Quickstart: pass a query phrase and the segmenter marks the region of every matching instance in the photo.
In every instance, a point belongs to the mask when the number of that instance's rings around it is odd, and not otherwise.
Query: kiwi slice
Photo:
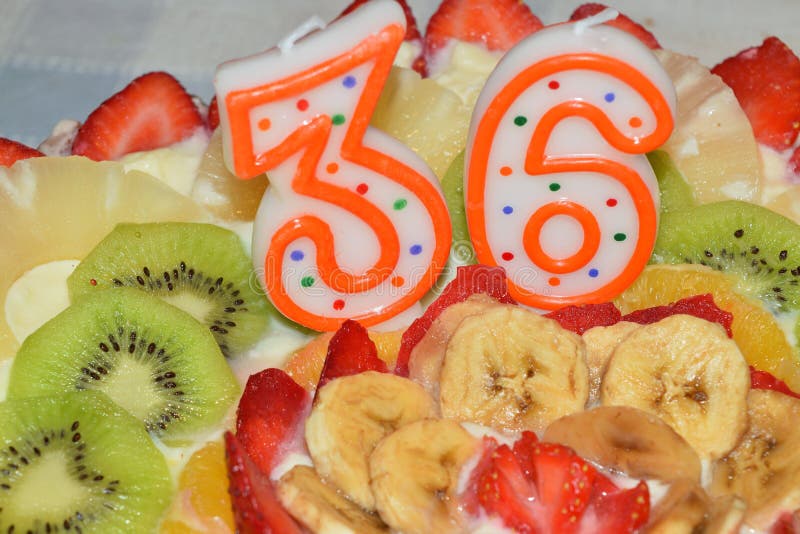
[[[24,341],[12,363],[8,388],[9,398],[49,395],[77,390],[101,390],[116,403],[143,422],[148,430],[165,439],[176,439],[190,436],[219,422],[240,393],[238,383],[209,331],[188,314],[145,292],[128,287],[97,292],[72,305],[42,326]]]
[[[253,267],[238,236],[234,232],[212,224],[192,223],[149,223],[145,224],[120,224],[98,244],[78,266],[68,280],[70,296],[73,302],[87,294],[111,287],[129,286],[147,291],[188,312],[210,329],[225,356],[230,357],[240,354],[262,337],[269,323],[270,304],[253,276]]]
[[[465,209],[464,191],[465,154],[462,150],[454,159],[450,165],[442,181],[443,194],[450,214],[452,231],[452,248],[451,253],[455,262],[460,265],[476,264],[474,248],[471,242],[468,228]]]
[[[651,261],[655,263],[679,264],[684,263],[704,265],[737,276],[737,289],[750,296],[759,298],[774,312],[796,310],[800,301],[798,282],[800,275],[800,225],[764,207],[742,201],[730,200],[707,204],[681,211],[666,213],[661,219],[658,236]]]
[[[172,484],[165,459],[155,446],[140,423],[100,392],[85,391],[27,399],[7,400],[0,405],[0,533],[49,532],[154,532],[171,498]]]
[[[647,154],[647,158],[658,180],[660,195],[660,210],[662,214],[686,209],[696,205],[692,189],[672,160],[668,153],[662,150],[657,150]]]

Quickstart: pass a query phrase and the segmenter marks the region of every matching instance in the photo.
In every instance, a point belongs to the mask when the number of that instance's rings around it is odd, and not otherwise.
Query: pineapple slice
[[[4,229],[0,237],[0,302],[4,304],[10,286],[23,274],[34,267],[51,261],[83,258],[118,222],[177,221],[198,221],[207,219],[206,213],[190,199],[180,194],[150,175],[137,171],[125,172],[121,164],[114,162],[96,162],[80,157],[44,157],[20,161],[10,168],[0,168],[0,223]],[[13,356],[19,344],[10,329],[4,312],[0,318],[0,360]]]
[[[677,109],[676,126],[670,138],[662,148],[667,151],[694,191],[696,201],[706,203],[730,198],[755,202],[759,201],[763,179],[759,152],[750,123],[741,108],[732,90],[717,76],[713,74],[694,58],[666,50],[654,51],[672,79],[677,93]]]
[[[432,169],[438,178],[442,179],[453,159],[465,148],[471,113],[471,107],[463,103],[459,96],[430,79],[422,79],[419,74],[412,70],[395,67],[388,78],[372,119],[371,124],[398,139],[417,153]]]

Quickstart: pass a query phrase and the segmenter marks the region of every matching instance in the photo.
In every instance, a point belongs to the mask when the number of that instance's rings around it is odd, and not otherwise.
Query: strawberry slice
[[[224,436],[226,451],[226,458],[232,507],[238,534],[302,534],[301,529],[279,502],[268,476],[260,471],[237,438],[230,432],[226,432]]]
[[[794,150],[788,162],[787,169],[790,174],[790,179],[796,184],[800,179],[800,146]]]
[[[800,398],[800,394],[797,393],[791,390],[787,384],[770,373],[766,371],[758,370],[751,366],[750,365],[751,383],[751,388],[756,389],[765,389],[777,391],[796,398]]]
[[[117,159],[128,153],[154,149],[170,145],[191,136],[204,122],[191,97],[174,77],[164,72],[151,72],[138,77],[122,90],[108,99],[92,112],[78,131],[72,147],[72,154],[85,156],[96,161]]]
[[[605,24],[627,32],[637,38],[644,44],[652,49],[659,49],[661,47],[654,35],[642,25],[634,21],[625,15],[620,13],[617,18],[607,22]],[[607,6],[599,3],[587,3],[578,7],[571,15],[570,21],[577,21],[597,14],[608,8]]]
[[[0,166],[9,167],[14,164],[18,160],[45,156],[42,152],[16,141],[9,139],[0,137]]]
[[[769,529],[769,534],[800,534],[800,509],[793,512],[784,512],[773,525]]]
[[[573,305],[564,307],[553,311],[544,316],[556,320],[564,328],[581,335],[587,330],[596,326],[610,326],[620,321],[621,317],[621,313],[613,303],[607,302],[608,303],[582,305],[578,306]]]
[[[389,372],[385,362],[378,357],[378,353],[375,343],[369,338],[367,330],[359,323],[353,320],[348,320],[343,323],[330,340],[326,357],[316,389],[317,394],[326,383],[338,377],[352,375],[367,371]]]
[[[409,373],[408,362],[413,349],[425,335],[437,317],[450,305],[465,301],[470,296],[477,293],[485,293],[502,303],[517,304],[509,294],[504,270],[499,267],[491,267],[483,265],[471,265],[458,267],[455,279],[446,286],[440,295],[427,309],[424,314],[413,322],[402,335],[401,342],[396,365],[394,370],[395,374],[407,377]]]
[[[464,42],[481,44],[491,51],[507,51],[524,38],[544,26],[538,17],[534,15],[526,4],[518,0],[444,0],[430,19],[426,31],[424,51],[428,65],[434,64],[440,51],[452,40],[456,39]]]
[[[603,480],[603,484],[596,484],[586,511],[581,521],[579,530],[580,534],[617,534],[638,532],[648,522],[650,507],[650,499],[648,487],[644,481],[640,481],[635,487],[625,490],[620,490],[603,475],[599,475],[599,479]],[[600,486],[606,486],[607,489],[600,490]]]
[[[779,151],[785,150],[794,145],[800,131],[800,60],[785,43],[776,37],[767,37],[760,46],[747,49],[715,66],[711,71],[722,78],[724,82],[732,88],[741,106],[751,123],[756,139],[761,143]]]
[[[303,425],[310,405],[310,400],[307,391],[299,385],[285,372],[276,368],[268,368],[249,377],[238,406],[236,427],[237,437],[258,468],[268,475],[281,460],[286,451],[296,446],[302,446]]]
[[[213,132],[219,125],[220,119],[219,115],[219,111],[216,94],[214,95],[211,100],[209,104],[206,121],[208,129]]]
[[[651,307],[646,309],[638,310],[622,316],[621,320],[643,324],[652,324],[672,315],[681,314],[692,315],[696,317],[720,324],[726,331],[728,337],[733,337],[732,327],[733,315],[719,308],[715,303],[711,294],[704,294],[685,298],[668,305]]]

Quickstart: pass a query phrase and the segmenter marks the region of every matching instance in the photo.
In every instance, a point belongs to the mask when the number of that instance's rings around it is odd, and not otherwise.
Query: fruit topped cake
[[[583,4],[567,20],[544,21],[518,0],[444,0],[422,30],[405,0],[356,0],[327,28],[310,27],[277,45],[282,52],[344,23],[389,6],[405,19],[404,35],[383,89],[374,95],[373,138],[398,140],[426,165],[420,172],[434,192],[418,204],[430,208],[440,196],[451,250],[442,271],[415,305],[383,322],[349,317],[345,301],[334,301],[336,323],[318,331],[285,311],[256,244],[274,197],[281,198],[280,168],[242,180],[230,154],[237,111],[222,79],[240,63],[218,70],[217,93],[206,104],[166,71],[142,74],[80,121],[65,120],[36,148],[0,137],[0,212],[8,228],[0,238],[0,532],[325,533],[616,533],[621,532],[800,533],[800,208],[800,58],[775,35],[747,47],[714,66],[666,49],[646,26],[602,4]],[[611,297],[542,309],[523,301],[503,266],[483,264],[468,193],[472,136],[491,80],[519,47],[566,24],[597,26],[635,44],[674,86],[674,126],[667,140],[640,160],[654,177],[658,225],[643,270]],[[390,224],[411,212],[419,229],[429,219],[414,201],[374,185],[367,172],[351,178],[345,163],[324,162],[329,179],[313,183],[321,191],[343,182],[341,201],[357,210],[369,196],[384,192]],[[337,139],[341,123],[368,130],[356,116],[317,113],[312,91],[292,103],[291,113],[311,113],[303,125]],[[311,296],[334,278],[299,269],[298,286]],[[372,250],[367,242],[353,237],[332,255]],[[286,248],[284,257],[298,265],[317,249]],[[414,258],[428,255],[428,242],[398,244]],[[279,126],[262,117],[253,129],[263,141]],[[341,95],[359,86],[360,77],[335,78]],[[627,93],[605,90],[600,96],[610,105]],[[390,282],[402,297],[407,281],[396,275]],[[512,129],[525,128],[529,116],[517,114]],[[370,223],[379,228],[385,212],[374,210]],[[508,216],[519,206],[510,201],[497,210]],[[547,194],[566,194],[554,179]],[[542,86],[555,92],[566,77]]]

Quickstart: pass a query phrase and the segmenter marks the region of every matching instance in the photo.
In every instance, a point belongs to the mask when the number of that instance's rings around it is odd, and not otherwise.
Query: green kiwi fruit
[[[73,301],[91,293],[108,288],[122,286],[135,287],[152,293],[188,312],[210,329],[226,358],[239,355],[263,336],[269,324],[270,305],[253,274],[253,267],[238,236],[231,231],[215,225],[196,223],[149,223],[145,224],[120,224],[98,244],[78,266],[68,280],[69,295]]]
[[[742,201],[730,200],[707,204],[684,210],[664,214],[661,219],[658,236],[651,261],[655,263],[688,263],[705,265],[737,277],[737,289],[750,296],[759,298],[774,312],[796,310],[800,304],[800,225],[764,207]]]
[[[470,238],[465,211],[464,190],[465,155],[463,150],[454,159],[448,168],[442,181],[443,194],[450,214],[452,231],[452,240],[451,257],[458,265],[476,264],[475,253]]]
[[[36,398],[8,400],[0,404],[0,533],[49,532],[104,533],[115,532],[154,532],[171,499],[172,483],[166,462],[138,420],[128,414],[100,392],[85,391]]]
[[[660,210],[661,214],[678,211],[692,207],[696,205],[692,189],[676,166],[667,152],[661,150],[657,150],[647,154],[648,160],[658,180],[660,195]]]
[[[210,332],[188,314],[145,292],[130,288],[120,288],[96,292],[78,301],[39,328],[23,342],[12,364],[8,388],[9,399],[61,393],[77,390],[99,390],[144,423],[147,430],[167,440],[181,439],[217,424],[225,415],[240,393],[238,383]]]

